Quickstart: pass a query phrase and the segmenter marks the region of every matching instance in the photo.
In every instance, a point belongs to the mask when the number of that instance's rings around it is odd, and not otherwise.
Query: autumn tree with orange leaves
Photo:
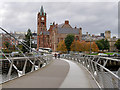
[[[80,42],[79,40],[75,41],[75,39],[72,43],[70,49],[71,47],[71,51],[82,51],[82,52],[86,51],[90,51],[90,46],[91,44],[91,50],[94,52],[98,52],[99,49],[98,48],[95,42],[93,42],[90,44],[90,42],[86,42],[84,41]]]
[[[82,47],[81,49],[82,45],[79,40],[75,41],[77,40],[74,40],[71,45],[71,47],[70,45],[71,51],[82,51]]]
[[[90,51],[90,47],[91,47],[91,50],[92,52],[98,52],[99,50],[97,44],[95,42],[92,42],[90,43],[90,42],[85,42],[85,41],[80,42],[79,40],[76,41],[75,39],[72,43],[70,47],[71,51],[78,51],[79,52],[79,51],[85,52],[86,50],[88,52]],[[67,51],[67,48],[66,48],[65,41],[63,40],[58,43],[57,51],[66,52]],[[91,46],[90,46],[91,45]]]
[[[84,41],[80,42],[81,44],[80,49],[81,47],[81,51],[87,51],[87,43]]]
[[[66,52],[67,50],[64,40],[60,41],[58,44],[57,51]]]
[[[98,52],[99,50],[99,49],[96,43],[94,42],[92,42],[91,47],[92,51],[94,52]]]

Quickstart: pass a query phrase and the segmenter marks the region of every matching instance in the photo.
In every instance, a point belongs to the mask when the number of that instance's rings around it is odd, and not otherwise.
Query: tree
[[[79,40],[75,41],[77,40],[74,40],[71,45],[71,47],[70,45],[71,51],[81,51],[80,47],[81,45]]]
[[[116,48],[120,51],[120,39],[118,39],[115,44]]]
[[[60,41],[58,44],[57,51],[66,52],[67,50],[64,40]]]
[[[104,47],[102,43],[98,41],[96,43],[97,47],[98,45],[99,50],[104,50]]]
[[[110,46],[108,40],[107,39],[103,42],[105,42],[104,48],[105,50],[109,50]]]
[[[70,51],[70,47],[75,37],[73,36],[75,35],[70,34],[69,33],[65,39],[65,43],[68,53]]]
[[[91,45],[91,48],[93,52],[98,52],[99,48],[98,50],[98,47],[94,41]]]
[[[106,38],[106,41],[105,39],[101,39],[101,40],[96,41],[97,47],[98,45],[99,50],[109,50],[110,47],[109,42]]]
[[[27,34],[25,36],[24,43],[28,46],[30,47],[30,37],[32,37],[32,33],[30,29],[28,29]],[[28,52],[31,50],[25,49],[27,48],[23,46],[22,49],[23,53]],[[32,44],[32,40],[31,43]],[[32,46],[33,45],[31,45],[31,46]]]
[[[7,49],[9,48],[10,44],[8,41],[5,41],[4,44]]]
[[[82,41],[81,44],[82,44],[81,47],[81,51],[90,51],[90,42],[88,42]]]
[[[85,42],[85,51],[90,51],[91,43],[92,42]]]
[[[79,51],[82,51],[83,46],[82,43],[82,41],[81,43],[78,39],[77,42],[77,44],[78,42],[77,47],[79,47]]]
[[[81,47],[81,51],[86,51],[86,43],[87,42],[83,41],[80,43],[82,44]]]

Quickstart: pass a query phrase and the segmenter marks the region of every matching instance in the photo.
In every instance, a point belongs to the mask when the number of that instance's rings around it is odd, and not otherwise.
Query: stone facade
[[[85,33],[87,34],[82,34],[82,40],[88,42],[90,42],[91,40],[91,42],[103,39],[107,39],[109,41],[110,49],[109,51],[114,52],[112,51],[117,51],[117,50],[114,44],[115,44],[118,39],[115,37],[111,38],[111,31],[105,31],[105,37],[103,32],[101,36],[101,34],[99,35],[92,35],[88,34],[88,32]]]
[[[109,42],[110,46],[110,51],[117,51],[117,50],[114,44],[115,44],[118,39],[115,37],[111,38],[111,31],[105,31],[105,40],[106,38]]]
[[[75,35],[75,39],[78,40],[80,40],[81,42],[82,38],[82,28],[75,28],[77,27],[73,28],[70,26],[72,25],[70,25],[68,20],[66,20],[65,23],[59,25],[54,23],[51,25],[50,24],[50,29],[48,30],[50,33],[50,47],[51,45],[50,49],[51,47],[53,51],[56,51],[58,43],[62,40],[64,40],[68,34],[74,34]]]
[[[40,47],[45,48],[50,48],[54,51],[58,50],[57,49],[57,46],[60,41],[65,39],[65,37],[69,34],[73,34],[75,35],[75,39],[78,40],[80,40],[81,42],[82,38],[82,28],[76,28],[78,27],[72,28],[71,25],[70,26],[69,21],[67,20],[62,24],[55,24],[55,22],[51,23],[50,27],[47,31],[46,26],[46,14],[43,9],[43,7],[41,7],[41,9],[39,13],[38,14],[38,19],[37,24],[38,22],[37,29],[37,49],[42,48]]]
[[[109,40],[110,42],[111,36],[111,31],[105,31],[105,39]]]

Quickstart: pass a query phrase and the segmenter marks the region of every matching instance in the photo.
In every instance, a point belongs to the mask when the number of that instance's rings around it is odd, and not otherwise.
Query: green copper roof
[[[43,15],[45,15],[44,11],[43,6],[41,6],[40,13],[41,16],[43,12]]]

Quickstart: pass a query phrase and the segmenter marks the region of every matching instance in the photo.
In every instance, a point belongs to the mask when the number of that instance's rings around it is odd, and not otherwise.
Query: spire
[[[43,6],[41,6],[40,13],[40,15],[44,15],[44,11]]]

